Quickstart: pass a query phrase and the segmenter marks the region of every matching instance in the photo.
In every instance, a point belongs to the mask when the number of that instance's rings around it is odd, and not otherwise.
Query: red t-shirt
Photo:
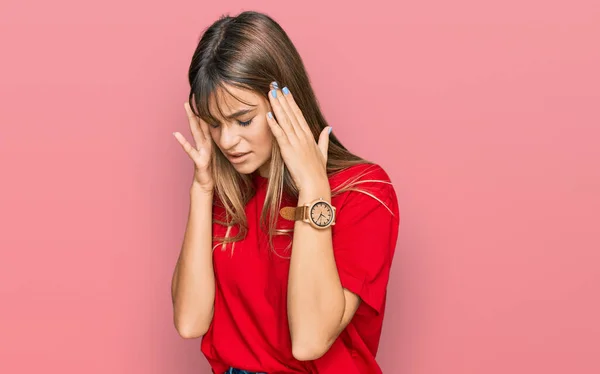
[[[214,250],[213,255],[216,288],[213,320],[207,332],[202,338],[201,349],[215,373],[221,374],[231,366],[245,370],[272,373],[290,373],[349,374],[382,373],[374,358],[378,348],[384,314],[388,278],[397,239],[399,226],[399,213],[397,199],[393,186],[385,183],[370,182],[360,183],[354,187],[367,191],[383,201],[392,212],[372,197],[360,192],[348,191],[332,197],[332,205],[336,207],[336,224],[331,227],[333,250],[342,286],[359,295],[362,301],[352,320],[324,355],[315,361],[298,361],[293,357],[287,315],[287,288],[292,236],[274,235],[275,254],[269,248],[267,234],[258,228],[268,180],[255,173],[253,180],[258,191],[245,208],[248,221],[248,232],[246,238],[237,242],[231,251],[233,243],[228,243],[224,251],[219,244]],[[349,178],[365,171],[370,170],[361,180],[372,179],[390,181],[386,172],[377,164],[363,164],[350,167],[329,177],[331,189]],[[293,229],[295,222],[279,217],[277,228]],[[213,227],[213,236],[225,236],[226,227],[215,223]],[[298,201],[284,195],[281,206],[296,206]],[[214,206],[213,214],[223,215],[223,208]],[[230,237],[238,233],[238,226],[231,228]],[[213,240],[213,247],[219,242]]]

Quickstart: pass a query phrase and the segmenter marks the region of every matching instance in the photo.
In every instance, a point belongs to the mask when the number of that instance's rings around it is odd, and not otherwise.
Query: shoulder
[[[329,177],[330,183],[337,185],[344,183],[344,182],[358,179],[362,180],[369,179],[381,180],[391,182],[390,178],[386,171],[379,164],[373,163],[363,163],[359,164],[353,165],[339,171],[333,172]]]
[[[383,167],[378,164],[372,163],[364,163],[351,166],[342,170],[333,173],[329,176],[329,180],[332,193],[332,201],[336,201],[338,206],[351,205],[355,209],[369,209],[374,208],[382,203],[390,209],[387,209],[395,215],[398,211],[398,206],[396,192],[389,175]]]
[[[389,175],[380,165],[373,163],[363,163],[361,164],[353,165],[347,168],[333,173],[329,176],[329,181],[332,192],[342,191],[349,188],[354,189],[356,188],[369,190],[373,192],[390,193],[395,192]]]

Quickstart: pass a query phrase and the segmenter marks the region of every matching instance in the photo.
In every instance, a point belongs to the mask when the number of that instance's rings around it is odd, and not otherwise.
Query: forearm
[[[344,293],[336,267],[332,246],[332,237],[331,228],[323,229],[315,229],[308,223],[297,221],[294,228],[294,235],[288,285],[288,315],[293,348],[298,352],[293,355],[301,357],[309,357],[314,355],[315,351],[321,351],[329,347],[337,335],[337,330],[341,323],[345,307]],[[331,202],[329,185],[301,191],[298,202],[299,206],[321,197]]]
[[[172,280],[172,296],[175,326],[179,334],[185,338],[195,338],[203,335],[209,327],[213,314],[215,291],[215,284],[212,257],[212,211],[213,195],[198,191],[193,185],[190,190],[190,209],[182,247]]]

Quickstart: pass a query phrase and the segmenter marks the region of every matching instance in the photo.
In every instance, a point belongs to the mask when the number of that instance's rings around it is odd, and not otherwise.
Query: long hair
[[[219,122],[209,110],[210,97],[224,90],[241,102],[250,105],[231,93],[223,84],[228,84],[255,92],[268,100],[269,84],[273,81],[284,83],[294,94],[294,99],[302,112],[316,141],[320,133],[328,124],[321,111],[299,53],[282,27],[269,16],[255,11],[245,11],[234,17],[222,16],[205,30],[193,55],[188,74],[190,86],[189,102],[194,114],[209,123]],[[244,239],[248,229],[244,207],[255,193],[252,176],[238,173],[211,138],[214,152],[211,166],[215,187],[215,204],[221,205],[225,211],[225,217],[213,217],[213,222],[228,226],[226,237],[214,238],[220,240],[224,250],[227,243]],[[269,235],[269,245],[273,249],[272,235],[286,234],[286,230],[276,230],[276,224],[283,193],[297,199],[299,192],[285,165],[277,142],[273,138],[267,192],[259,223]],[[355,155],[345,148],[332,133],[329,139],[328,155],[326,168],[328,176],[357,164],[374,164]],[[351,183],[345,183],[332,190],[332,197],[347,190],[356,190]],[[238,235],[232,237],[228,236],[233,225],[239,225]],[[223,114],[216,99],[219,112]]]

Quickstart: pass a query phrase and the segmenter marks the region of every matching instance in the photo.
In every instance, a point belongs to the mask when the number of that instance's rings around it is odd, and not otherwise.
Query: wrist
[[[208,189],[199,185],[198,183],[194,182],[193,182],[190,188],[190,194],[193,195],[205,196],[213,198],[214,194],[214,189]]]
[[[298,201],[298,205],[302,205],[307,204],[317,199],[321,198],[327,202],[331,202],[331,189],[327,180],[326,182],[314,183],[300,189],[299,194]]]

